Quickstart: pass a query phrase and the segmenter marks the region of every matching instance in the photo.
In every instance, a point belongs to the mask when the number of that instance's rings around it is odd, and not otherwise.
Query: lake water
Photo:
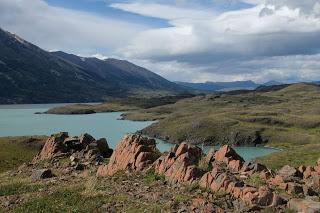
[[[76,136],[86,132],[97,138],[107,137],[109,146],[114,148],[121,138],[128,133],[133,133],[146,127],[152,124],[154,122],[136,122],[123,120],[119,120],[121,113],[104,113],[84,115],[61,115],[39,114],[34,114],[37,112],[43,112],[48,110],[50,108],[61,104],[33,104],[31,105],[0,105],[0,136],[11,136],[34,135],[49,135],[62,131],[69,132],[69,135]],[[251,160],[257,157],[266,155],[278,151],[274,149],[262,147],[235,147],[236,151],[246,160]],[[157,139],[159,151],[168,151],[172,145]],[[203,151],[207,152],[211,147],[205,146]]]

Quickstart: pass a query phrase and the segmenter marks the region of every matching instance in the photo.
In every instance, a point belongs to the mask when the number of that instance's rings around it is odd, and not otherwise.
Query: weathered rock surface
[[[65,140],[69,137],[67,132],[62,132],[51,136],[46,142],[40,153],[34,158],[34,161],[40,161],[49,159],[53,158],[54,155],[60,152],[65,152],[66,150],[64,144],[63,144]]]
[[[70,171],[73,169],[78,170],[83,170],[86,165],[93,164],[91,165],[99,164],[103,159],[111,156],[113,150],[109,148],[107,141],[103,138],[96,141],[92,136],[88,134],[84,134],[79,137],[69,137],[68,133],[62,132],[63,133],[54,134],[47,140],[39,154],[33,159],[33,163],[36,164],[44,160],[50,162],[55,165],[59,167],[59,159],[67,158],[70,157],[70,161],[69,166],[71,166]]]
[[[160,157],[153,165],[155,172],[159,174],[164,174],[166,178],[172,182],[192,182],[195,180],[200,178],[203,173],[200,169],[196,166],[200,160],[202,156],[202,150],[198,147],[184,143],[183,143],[178,146],[173,147],[169,153]]]
[[[109,176],[114,174],[119,171],[124,170],[129,170],[140,171],[145,169],[149,167],[159,156],[159,152],[156,148],[156,144],[154,139],[149,139],[145,137],[138,135],[129,135],[124,137],[117,146],[110,159],[108,165],[98,167],[97,176]]]
[[[291,199],[288,203],[288,208],[289,208],[298,212],[309,213],[319,213],[320,211],[320,202],[312,201],[314,200],[300,199]]]
[[[53,177],[55,175],[53,175],[51,170],[49,169],[40,169],[38,170],[34,170],[33,169],[32,174],[31,176],[32,180],[36,181],[39,180]]]

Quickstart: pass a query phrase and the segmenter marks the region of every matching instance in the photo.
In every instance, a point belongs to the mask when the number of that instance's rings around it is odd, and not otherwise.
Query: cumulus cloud
[[[308,3],[301,3],[301,1],[276,1],[269,0],[265,1],[249,1],[258,5],[247,9],[225,12],[217,16],[214,12],[209,16],[205,10],[202,15],[198,13],[180,13],[176,16],[163,15],[161,10],[151,16],[168,19],[172,26],[165,28],[148,30],[141,33],[131,41],[129,45],[118,50],[127,58],[148,59],[154,62],[160,63],[174,67],[183,75],[189,64],[189,70],[194,70],[194,66],[198,67],[197,77],[202,76],[219,78],[219,80],[232,77],[234,79],[253,79],[260,80],[258,76],[263,76],[268,80],[277,73],[279,78],[289,81],[309,78],[306,73],[311,73],[315,67],[303,70],[296,64],[289,68],[272,66],[271,60],[269,64],[257,63],[273,57],[279,58],[281,62],[285,64],[292,63],[291,56],[302,55],[313,55],[320,52],[320,20],[317,15],[318,9],[318,1],[308,1]],[[117,4],[117,8],[148,16],[152,4],[140,4],[137,10],[137,4],[123,3]],[[243,65],[253,61],[262,67],[248,66],[242,69]],[[163,72],[167,76],[175,78],[175,74]],[[311,63],[305,56],[304,60],[306,64]],[[174,10],[175,6],[167,6]],[[305,73],[297,76],[297,72]],[[316,70],[320,67],[317,63]],[[198,81],[194,77],[192,81]]]

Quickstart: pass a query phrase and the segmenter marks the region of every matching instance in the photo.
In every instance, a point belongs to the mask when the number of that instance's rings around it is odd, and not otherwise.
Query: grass
[[[259,175],[260,174],[252,174],[254,175],[250,175],[244,182],[248,185],[253,186],[259,188],[260,186],[264,186],[266,185],[266,181],[262,179]]]
[[[46,138],[45,136],[24,136],[22,137],[0,137],[0,147],[1,145],[0,154],[0,173],[4,172],[16,167],[20,166],[21,164],[30,162],[33,158],[40,150]]]
[[[103,205],[103,200],[102,196],[89,197],[81,195],[79,188],[68,188],[66,189],[60,190],[49,195],[39,197],[23,204],[14,211],[17,212],[36,212],[40,213],[51,212],[92,212],[97,209]]]
[[[256,161],[264,164],[268,167],[272,169],[277,170],[279,169],[285,165],[289,165],[291,166],[298,167],[301,165],[314,165],[317,160],[320,159],[320,144],[309,144],[311,145],[307,145],[290,148],[281,152],[276,153],[263,157],[257,158]]]
[[[165,176],[164,175],[160,175],[153,172],[155,171],[149,171],[144,177],[144,182],[149,185],[151,185],[151,184],[160,180],[165,180]]]
[[[189,201],[190,199],[191,201],[191,197],[189,195],[183,194],[179,194],[174,197],[176,198],[174,198],[176,203],[184,203]]]
[[[26,193],[35,192],[44,187],[41,185],[30,184],[19,182],[16,183],[7,184],[3,185],[0,185],[0,196],[4,196],[20,194]]]

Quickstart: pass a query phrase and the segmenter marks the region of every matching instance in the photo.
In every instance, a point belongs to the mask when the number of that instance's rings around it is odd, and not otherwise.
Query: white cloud
[[[9,31],[16,33],[22,37],[48,50],[53,49],[57,49],[77,53],[88,54],[92,54],[96,52],[100,49],[111,51],[115,48],[126,44],[129,39],[148,27],[141,25],[98,16],[87,13],[50,6],[41,0],[0,0],[0,26]]]

